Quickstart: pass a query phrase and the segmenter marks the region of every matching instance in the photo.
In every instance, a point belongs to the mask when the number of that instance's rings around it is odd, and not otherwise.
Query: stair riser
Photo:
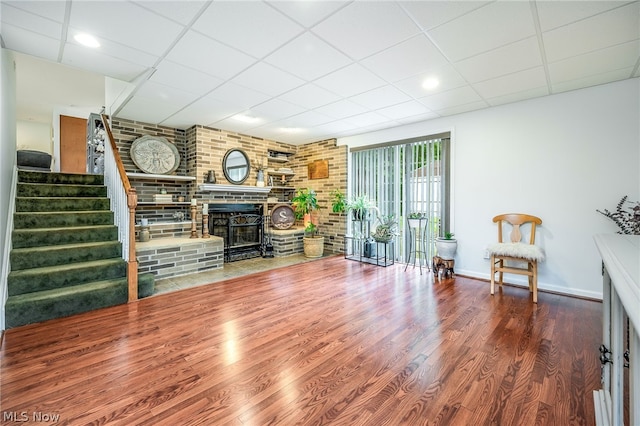
[[[10,254],[11,266],[11,271],[48,266],[63,265],[73,263],[121,257],[122,249],[119,242],[108,242],[99,244],[88,249],[81,247],[59,247],[53,246],[43,255],[42,251],[33,251],[29,249],[12,250]]]
[[[105,186],[89,185],[61,185],[41,184],[19,183],[17,186],[17,196],[20,197],[107,197],[107,190]]]
[[[77,211],[100,210],[104,211],[109,210],[110,205],[109,199],[105,198],[28,198],[16,197],[16,212],[44,212],[67,211]]]
[[[8,277],[8,295],[11,296],[39,291],[43,291],[72,286],[102,280],[120,278],[126,278],[127,263],[123,260],[120,259],[107,262],[103,265],[97,266],[71,265],[66,268],[54,271],[40,271],[37,269],[32,269],[20,271],[12,271]]]
[[[109,211],[98,211],[96,212],[89,211],[85,212],[74,212],[70,213],[64,212],[53,213],[43,212],[38,213],[30,212],[14,213],[14,229],[58,228],[63,227],[102,225],[110,225],[114,223],[113,213]]]
[[[29,299],[25,300],[20,299],[20,296],[8,298],[5,308],[6,325],[9,328],[77,314],[93,310],[125,303],[127,302],[127,290],[126,279],[122,279],[117,285],[88,292],[81,292],[69,294],[65,293],[59,296],[53,295],[45,299],[33,300]]]
[[[23,171],[18,171],[18,182],[31,183],[65,184],[96,185],[104,185],[104,179],[103,175],[70,174],[60,173],[47,173]]]
[[[116,241],[118,238],[118,230],[115,225],[107,226],[83,228],[62,228],[27,230],[14,230],[12,234],[12,240],[13,248],[21,248],[60,245],[66,244],[109,241]]]

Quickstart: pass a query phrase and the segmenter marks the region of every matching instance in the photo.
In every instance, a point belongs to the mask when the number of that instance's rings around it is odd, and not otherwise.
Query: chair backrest
[[[510,242],[520,242],[522,238],[520,230],[520,225],[527,223],[531,223],[531,232],[529,242],[529,244],[535,244],[535,237],[536,225],[541,225],[542,221],[539,217],[526,214],[514,213],[510,213],[506,214],[502,214],[494,217],[493,222],[498,222],[498,242],[503,243],[503,222],[507,222],[513,227],[510,236]]]

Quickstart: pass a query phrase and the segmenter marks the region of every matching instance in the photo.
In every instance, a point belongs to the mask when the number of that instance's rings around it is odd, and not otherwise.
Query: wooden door
[[[86,174],[86,143],[87,121],[86,119],[60,115],[60,171],[64,173],[77,173]]]

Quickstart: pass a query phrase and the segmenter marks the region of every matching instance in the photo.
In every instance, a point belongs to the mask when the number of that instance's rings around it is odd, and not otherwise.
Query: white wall
[[[53,155],[52,132],[51,126],[47,123],[34,122],[30,121],[19,120],[17,123],[17,149],[24,149],[42,151]]]
[[[489,279],[490,264],[483,256],[485,246],[496,239],[496,226],[491,220],[497,213],[522,212],[538,216],[544,221],[537,235],[537,242],[547,251],[547,260],[539,266],[539,288],[587,297],[601,298],[601,261],[593,241],[593,234],[617,232],[617,226],[594,210],[606,208],[613,211],[622,195],[629,195],[631,200],[640,200],[640,78],[613,83],[404,126],[377,132],[340,139],[339,144],[358,146],[451,130],[454,155],[454,231],[458,240],[456,273]],[[524,277],[509,275],[506,281],[525,284]]]
[[[5,256],[5,250],[9,250],[9,228],[12,222],[9,216],[12,212],[10,208],[11,189],[16,161],[16,82],[15,65],[12,52],[6,49],[1,49],[0,54],[0,174],[0,255],[2,266],[0,270],[0,329],[4,330],[4,307],[7,295],[6,288],[6,276],[9,272],[8,263],[8,256]]]

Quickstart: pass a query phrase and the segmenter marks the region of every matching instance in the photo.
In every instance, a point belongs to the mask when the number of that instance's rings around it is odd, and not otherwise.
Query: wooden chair
[[[533,302],[537,304],[537,264],[545,258],[544,252],[540,247],[535,245],[535,237],[536,225],[541,225],[542,221],[539,217],[526,214],[511,213],[495,216],[492,221],[498,223],[498,243],[490,245],[488,249],[491,256],[491,296],[495,290],[495,273],[499,274],[498,284],[503,285],[503,274],[508,273],[524,275],[528,276],[529,290],[533,295]],[[531,223],[531,230],[528,242],[522,240],[520,225]],[[503,227],[505,223],[511,225],[511,231],[508,243],[503,241]],[[513,266],[506,266],[505,261],[526,263],[526,268]]]

